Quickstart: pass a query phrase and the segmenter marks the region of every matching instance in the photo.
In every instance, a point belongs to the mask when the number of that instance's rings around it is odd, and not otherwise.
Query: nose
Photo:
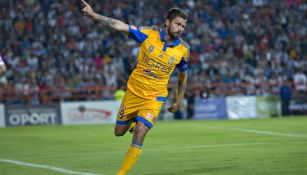
[[[181,34],[183,32],[184,28],[183,26],[179,26],[178,30]]]

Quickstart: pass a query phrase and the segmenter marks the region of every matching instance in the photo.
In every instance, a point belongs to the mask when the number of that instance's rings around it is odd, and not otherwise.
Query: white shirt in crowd
[[[0,75],[6,71],[6,66],[1,56],[0,57]]]
[[[0,65],[4,65],[4,62],[1,56],[0,57]]]
[[[297,72],[294,76],[294,80],[295,86],[298,91],[304,91],[304,93],[307,89],[307,78],[305,74],[301,72]]]

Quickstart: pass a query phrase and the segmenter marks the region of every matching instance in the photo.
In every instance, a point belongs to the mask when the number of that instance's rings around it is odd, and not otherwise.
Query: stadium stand
[[[183,37],[191,46],[191,58],[189,72],[189,83],[199,94],[203,89],[207,89],[211,95],[223,96],[240,94],[249,95],[278,94],[282,82],[289,82],[298,93],[306,94],[307,62],[306,57],[307,45],[306,41],[307,23],[306,17],[307,4],[302,0],[269,1],[261,0],[248,1],[242,0],[211,1],[191,0],[184,1],[176,0],[145,1],[129,0],[116,1],[104,0],[97,0],[93,5],[96,10],[109,16],[123,20],[129,24],[140,25],[163,25],[160,20],[170,7],[179,6],[189,13],[189,24]],[[108,30],[104,30],[96,23],[83,17],[80,12],[81,6],[78,0],[61,1],[57,0],[40,1],[32,0],[0,0],[0,54],[6,62],[8,69],[4,76],[0,76],[0,102],[13,104],[24,103],[38,104],[53,101],[114,99],[113,94],[117,87],[125,85],[128,77],[136,62],[137,43],[125,36],[118,36]],[[175,79],[171,78],[171,85],[176,83]]]

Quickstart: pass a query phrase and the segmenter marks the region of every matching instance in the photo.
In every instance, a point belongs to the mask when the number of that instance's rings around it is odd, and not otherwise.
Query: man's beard
[[[175,35],[177,34],[171,31],[171,27],[168,28],[168,33],[171,39],[173,40],[177,40],[180,36],[181,35],[177,36]]]

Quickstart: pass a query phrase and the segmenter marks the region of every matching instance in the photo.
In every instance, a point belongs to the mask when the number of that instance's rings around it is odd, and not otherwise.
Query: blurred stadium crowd
[[[152,25],[163,26],[164,15],[169,8],[176,6],[180,7],[189,13],[189,19],[183,39],[191,45],[191,58],[189,72],[189,88],[194,88],[206,86],[214,94],[220,95],[241,94],[262,94],[278,92],[278,84],[284,81],[290,81],[299,84],[294,88],[306,93],[307,62],[306,58],[307,48],[307,1],[299,0],[268,1],[264,0],[212,0],[207,1],[197,0],[123,0],[119,1],[107,0],[89,1],[96,11],[108,16],[122,20],[132,25]],[[8,67],[6,74],[0,78],[2,93],[14,90],[15,93],[34,97],[50,88],[55,90],[51,93],[58,93],[62,96],[70,96],[71,92],[60,89],[77,89],[99,87],[113,88],[125,85],[128,77],[136,63],[138,44],[128,37],[103,28],[98,24],[82,16],[80,12],[81,4],[79,0],[47,0],[43,1],[31,0],[0,0],[0,54],[4,59]],[[113,91],[106,90],[101,92],[101,98],[107,99],[113,97]],[[175,83],[176,78],[171,78],[171,83]],[[248,85],[242,88],[242,84]]]

